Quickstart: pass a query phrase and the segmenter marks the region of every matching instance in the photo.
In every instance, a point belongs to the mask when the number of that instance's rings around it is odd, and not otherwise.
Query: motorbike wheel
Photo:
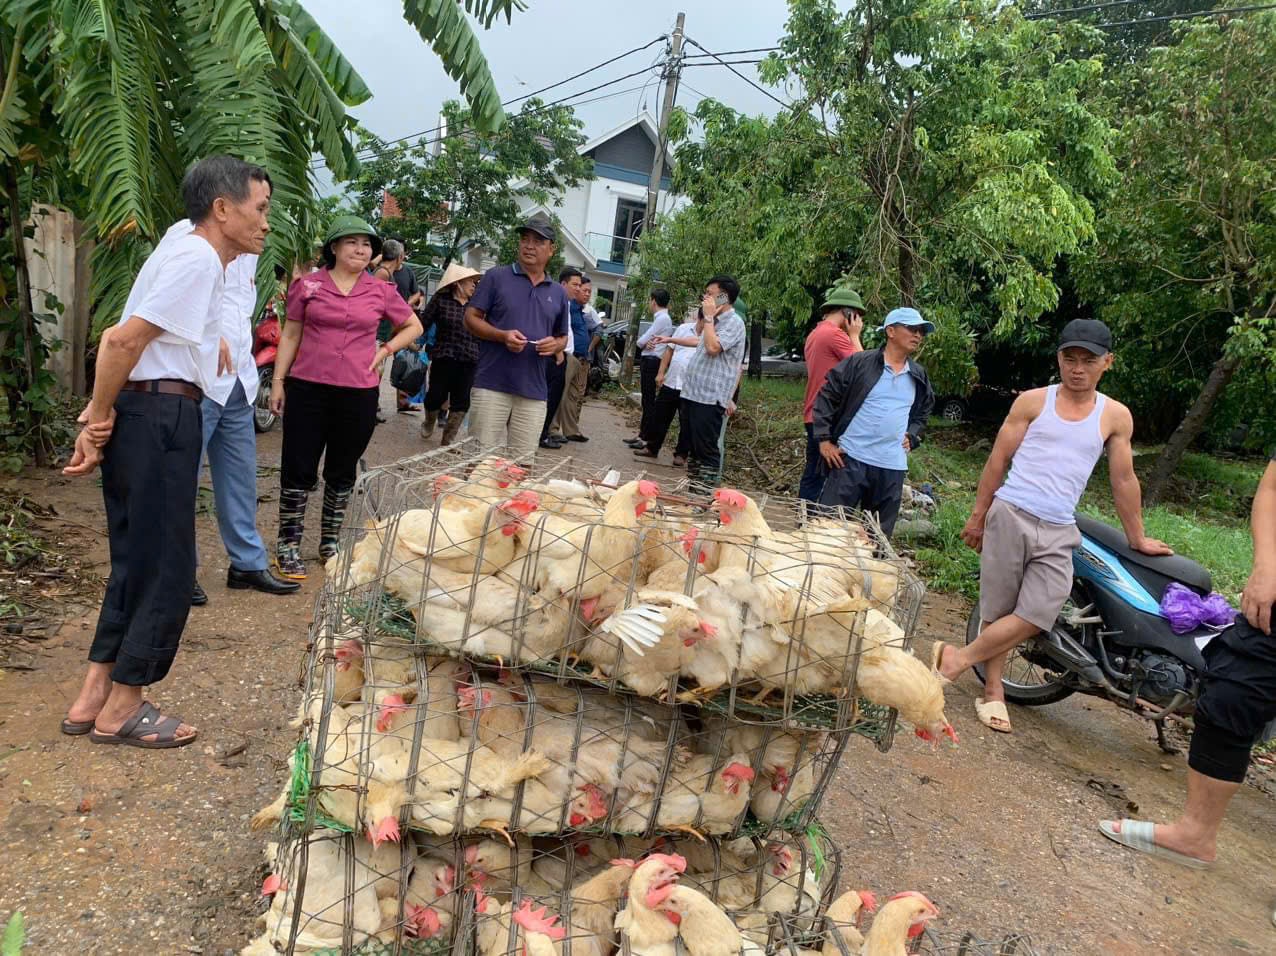
[[[259,383],[257,396],[254,409],[254,428],[257,433],[264,433],[270,431],[279,419],[270,409],[269,405],[270,395],[273,379],[273,366],[267,365],[259,369]]]
[[[1060,678],[1029,660],[1022,651],[1028,645],[1024,643],[1012,651],[1005,665],[1002,683],[1007,701],[1018,705],[1039,706],[1055,703],[1072,695],[1075,690],[1062,684]],[[978,637],[980,622],[979,606],[977,602],[967,623],[966,643],[970,644]],[[986,684],[985,671],[983,664],[976,664],[972,669],[981,682]]]

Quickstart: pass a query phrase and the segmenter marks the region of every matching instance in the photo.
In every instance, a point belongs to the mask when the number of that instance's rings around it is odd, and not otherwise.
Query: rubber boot
[[[336,489],[325,483],[322,511],[319,551],[320,558],[326,561],[337,553],[339,536],[351,495],[352,489]]]
[[[425,412],[425,417],[420,427],[421,437],[425,440],[429,440],[433,435],[438,419],[438,410],[431,411],[427,409]]]
[[[441,439],[441,446],[446,446],[451,444],[455,439],[462,426],[464,419],[463,415],[458,414],[456,415],[451,415],[444,428]]]
[[[310,492],[304,489],[281,488],[279,503],[279,530],[276,546],[275,565],[279,576],[291,580],[305,580],[306,568],[300,556],[300,550],[304,529],[305,512]]]

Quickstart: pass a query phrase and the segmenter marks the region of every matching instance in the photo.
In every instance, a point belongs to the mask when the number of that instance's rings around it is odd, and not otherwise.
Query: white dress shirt
[[[129,377],[131,381],[173,379],[185,381],[207,391],[217,377],[216,358],[221,335],[221,313],[225,274],[219,255],[205,238],[193,234],[189,221],[184,220],[171,227],[144,264],[133,284],[119,324],[124,325],[135,315],[164,331],[147,345]]]
[[[679,345],[674,344],[669,346],[673,351],[670,361],[665,373],[664,386],[676,390],[681,390],[685,370],[696,350],[696,346]],[[679,326],[672,334],[672,338],[684,338],[697,337],[696,321],[688,321]]]
[[[225,288],[221,311],[221,338],[225,339],[231,351],[234,374],[219,375],[205,391],[205,395],[220,405],[225,405],[231,394],[236,380],[242,383],[247,403],[251,405],[257,397],[259,377],[252,351],[253,336],[252,319],[256,309],[257,295],[255,279],[259,256],[255,254],[242,254],[230,263],[225,270]]]

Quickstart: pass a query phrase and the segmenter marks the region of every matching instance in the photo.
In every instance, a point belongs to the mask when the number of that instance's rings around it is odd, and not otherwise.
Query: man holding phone
[[[727,409],[737,383],[747,339],[744,323],[732,308],[739,294],[739,284],[732,276],[717,275],[706,284],[702,304],[705,319],[701,338],[661,336],[653,337],[652,344],[692,346],[696,350],[686,367],[680,399],[685,409],[690,442],[689,472],[693,489],[706,494],[719,484],[721,472],[722,458],[719,442]]]
[[[527,464],[534,458],[545,417],[548,392],[546,359],[559,355],[567,345],[569,329],[568,292],[546,274],[546,267],[554,252],[557,236],[556,228],[546,216],[537,213],[520,227],[517,260],[511,265],[488,270],[466,307],[465,327],[481,341],[470,410],[471,431],[485,448],[507,447],[518,461]]]
[[[912,358],[934,326],[915,309],[904,307],[890,311],[883,322],[884,346],[851,355],[830,371],[814,403],[812,433],[828,473],[818,504],[831,507],[842,506],[876,513],[883,532],[889,537],[897,520],[907,468],[907,454],[918,447],[935,398],[925,370]]]

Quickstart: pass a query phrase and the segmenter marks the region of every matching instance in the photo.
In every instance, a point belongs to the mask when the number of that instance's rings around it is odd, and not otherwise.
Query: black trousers
[[[449,405],[449,413],[456,412],[463,414],[468,411],[476,368],[476,364],[471,362],[463,362],[447,358],[438,358],[431,362],[429,384],[424,403],[425,410],[437,412],[446,401]]]
[[[640,374],[641,404],[642,414],[639,429],[639,437],[650,442],[650,429],[657,393],[657,386],[656,381],[662,358],[643,355],[640,358]]]
[[[679,416],[681,407],[680,390],[670,388],[666,386],[661,386],[656,396],[644,433],[647,449],[657,454],[661,449],[674,418]],[[680,417],[680,430],[678,447],[681,449],[689,443],[686,426]]]
[[[165,678],[175,657],[189,612],[196,567],[195,536],[196,480],[202,446],[202,416],[199,402],[180,396],[122,392],[115,403],[116,422],[101,465],[103,495],[109,535],[110,573],[88,659],[94,663],[114,663],[110,679],[128,686],[145,686]]]
[[[819,504],[829,506],[842,506],[876,513],[883,532],[889,537],[892,533],[898,517],[906,471],[881,468],[863,463],[843,453],[844,467],[830,470],[819,498]]]
[[[282,489],[312,490],[317,486],[320,459],[324,461],[323,474],[325,485],[335,491],[347,491],[354,486],[359,458],[364,454],[375,427],[378,407],[378,389],[335,386],[288,377],[286,381],[280,480]]]
[[[722,463],[718,445],[726,410],[722,406],[685,400],[680,402],[686,412],[686,429],[689,441],[689,455],[688,470],[692,488],[700,493],[706,493],[718,486]]]
[[[1189,753],[1189,767],[1204,775],[1229,782],[1243,782],[1248,767],[1251,749],[1264,727],[1276,717],[1276,636],[1265,635],[1238,615],[1233,626],[1215,637],[1203,651],[1207,668],[1194,719],[1195,725]]]
[[[805,427],[806,439],[806,458],[804,471],[800,479],[799,497],[813,503],[818,502],[826,479],[827,467],[819,451],[819,443],[814,440],[813,424],[807,423]]]
[[[552,356],[547,360],[547,389],[546,415],[540,437],[542,441],[548,437],[554,419],[563,397],[565,385],[567,363],[566,356],[560,365]]]

